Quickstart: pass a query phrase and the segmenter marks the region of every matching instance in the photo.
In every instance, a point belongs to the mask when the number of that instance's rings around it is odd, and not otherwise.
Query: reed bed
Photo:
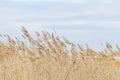
[[[66,38],[64,36],[62,39],[58,37],[54,34],[43,31],[41,33],[37,32],[35,32],[37,38],[33,38],[29,33],[23,26],[21,30],[23,34],[22,36],[23,38],[24,39],[20,40],[16,37],[13,39],[8,35],[7,34],[3,35],[2,34],[0,35],[1,39],[7,40],[5,41],[0,40],[0,80],[120,80],[120,75],[119,77],[120,71],[120,61],[119,57],[120,55],[120,49],[118,45],[116,45],[117,50],[113,50],[111,45],[108,43],[106,43],[106,47],[105,50],[101,51],[96,51],[88,46],[87,46],[83,48],[80,44],[75,44]],[[25,40],[30,43],[28,43],[24,42]]]

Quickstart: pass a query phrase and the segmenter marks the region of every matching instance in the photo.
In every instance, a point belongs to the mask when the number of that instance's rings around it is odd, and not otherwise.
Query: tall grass
[[[23,33],[22,37],[29,42],[28,44],[23,41],[25,40],[20,40],[17,38],[13,39],[8,35],[0,35],[1,39],[3,39],[7,40],[6,42],[1,40],[0,43],[0,80],[120,80],[120,75],[119,77],[120,71],[120,64],[119,59],[120,53],[120,49],[118,45],[116,45],[117,50],[113,50],[111,45],[108,43],[106,43],[106,47],[105,50],[99,52],[92,49],[88,46],[85,47],[87,48],[83,48],[80,44],[75,44],[64,37],[61,40],[59,37],[55,36],[55,34],[42,31],[41,33],[37,32],[36,33],[37,38],[35,40],[23,26],[21,30]]]

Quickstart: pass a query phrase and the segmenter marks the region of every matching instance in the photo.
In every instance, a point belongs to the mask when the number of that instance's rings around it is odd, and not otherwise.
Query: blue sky
[[[50,32],[55,30],[59,36],[65,36],[75,43],[85,44],[89,44],[90,46],[94,48],[99,47],[101,42],[104,43],[107,41],[111,43],[112,45],[119,44],[120,38],[119,36],[120,32],[120,0],[0,0],[0,33],[5,34],[3,33],[7,33],[13,36],[20,36],[20,30],[21,26],[25,26],[32,34],[35,31],[39,31],[43,30],[50,31]]]

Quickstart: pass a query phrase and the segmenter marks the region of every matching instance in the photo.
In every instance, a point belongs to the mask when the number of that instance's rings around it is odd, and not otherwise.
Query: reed
[[[107,42],[105,50],[100,51],[96,51],[92,49],[87,45],[86,47],[83,47],[79,44],[75,44],[66,38],[65,37],[61,38],[55,36],[55,34],[42,31],[41,33],[37,32],[36,33],[36,38],[35,40],[23,26],[21,30],[23,34],[22,37],[24,38],[20,41],[16,36],[14,40],[8,35],[4,35],[0,34],[0,38],[7,40],[5,41],[0,40],[0,79],[3,80],[120,80],[120,75],[119,77],[120,71],[120,61],[120,49],[118,45],[116,45],[117,50],[113,50],[111,44]],[[28,43],[24,42],[27,39]]]

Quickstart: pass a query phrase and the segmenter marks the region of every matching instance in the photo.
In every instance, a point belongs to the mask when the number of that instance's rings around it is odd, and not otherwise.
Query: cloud
[[[75,26],[79,27],[80,26],[93,26],[100,27],[102,26],[110,28],[111,27],[119,27],[120,23],[120,17],[119,12],[120,14],[119,8],[118,6],[109,4],[109,5],[102,4],[100,7],[100,5],[96,6],[95,4],[83,5],[85,6],[81,5],[68,3],[61,2],[63,3],[52,2],[50,3],[44,2],[42,3],[33,3],[35,4],[27,3],[17,3],[17,5],[16,6],[13,2],[12,4],[8,6],[4,6],[1,8],[0,9],[1,11],[0,16],[2,21],[6,22],[17,23],[23,25],[29,25],[41,26],[39,25],[46,26]],[[89,2],[87,0],[85,1]],[[4,23],[2,22],[1,22],[2,24]],[[7,14],[9,13],[10,15]],[[77,1],[79,0],[75,0]],[[86,2],[85,4],[87,4]]]
[[[30,25],[34,25],[38,24],[44,26],[57,27],[61,27],[59,26],[63,27],[61,26],[66,27],[67,25],[67,28],[72,26],[76,27],[83,27],[81,26],[86,27],[90,26],[91,28],[92,30],[93,28],[92,27],[95,27],[95,29],[98,28],[98,29],[102,27],[102,28],[106,27],[107,28],[114,28],[118,29],[120,25],[120,21],[98,21],[84,20],[62,20],[56,21],[58,20],[54,21],[56,20],[51,21],[53,20],[50,21],[51,20],[46,21],[36,21],[28,22],[30,21],[26,22],[22,21],[24,22],[19,22],[18,20],[18,23],[29,24]],[[82,28],[78,28],[80,29]]]
[[[7,18],[11,18],[11,17],[12,16],[12,19],[16,20],[17,21],[23,21],[27,22],[38,21],[44,20],[43,21],[47,20],[45,21],[53,20],[57,21],[62,20],[84,20],[82,21],[87,20],[98,21],[102,20],[103,21],[107,21],[111,20],[114,21],[118,21],[120,20],[120,16],[119,13],[120,15],[119,6],[120,8],[119,4],[118,6],[109,4],[110,5],[104,5],[106,4],[99,5],[91,4],[87,5],[87,4],[83,6],[84,5],[78,5],[66,3],[61,3],[57,2],[59,3],[54,2],[48,3],[44,2],[46,3],[41,3],[37,4],[39,3],[27,4],[27,3],[22,4],[22,3],[18,5],[16,5],[8,7],[8,9],[5,8],[0,14],[3,13],[3,15],[7,16],[9,17]],[[6,14],[9,12],[12,15],[10,16]],[[17,18],[14,18],[15,17]]]
[[[116,4],[120,3],[120,1],[118,0],[10,0],[8,1],[17,2],[64,2],[75,3],[79,4],[90,3],[100,3],[98,4],[103,3],[112,4]]]
[[[47,2],[64,2],[77,3],[82,3],[82,4],[87,2],[83,0],[11,0],[9,1],[18,2],[44,2],[42,1]]]

